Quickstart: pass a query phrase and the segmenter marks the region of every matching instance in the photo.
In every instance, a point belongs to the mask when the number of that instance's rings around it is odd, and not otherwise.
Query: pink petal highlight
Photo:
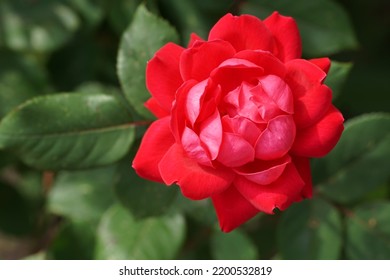
[[[289,151],[292,146],[294,142],[296,132],[295,125],[293,118],[289,115],[281,115],[269,121],[267,128],[262,132],[262,133],[257,142],[255,147],[256,153],[256,158],[264,160],[270,160],[279,158],[285,155]]]

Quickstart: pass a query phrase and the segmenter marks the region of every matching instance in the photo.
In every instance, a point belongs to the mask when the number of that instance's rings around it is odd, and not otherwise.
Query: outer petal
[[[209,40],[221,39],[230,42],[237,51],[245,50],[247,49],[272,51],[274,43],[271,33],[261,20],[254,16],[249,15],[235,16],[231,14],[227,14],[218,21],[211,30],[209,34]]]
[[[137,153],[133,161],[132,165],[138,175],[144,178],[149,179],[154,181],[163,182],[162,178],[161,178],[158,166],[159,163],[165,154],[174,143],[175,142],[169,126],[170,122],[169,117],[167,117],[153,122],[146,132],[142,140],[141,144]]]
[[[235,176],[231,171],[223,167],[216,168],[204,166],[198,164],[187,156],[181,146],[177,144],[174,144],[165,155],[159,164],[159,169],[164,182],[168,185],[175,183],[179,185],[184,196],[196,200],[203,199],[226,190],[231,184]]]
[[[159,50],[152,59],[148,62],[146,72],[146,84],[148,89],[165,111],[170,112],[173,100],[174,100],[176,91],[183,82],[180,74],[179,65],[180,56],[184,49],[181,47],[173,43],[168,43]]]
[[[328,73],[329,70],[331,65],[331,60],[329,58],[325,57],[324,58],[320,58],[310,59],[309,61],[314,64],[320,68],[326,73]]]
[[[300,175],[293,164],[288,164],[279,179],[268,185],[260,185],[250,181],[239,175],[234,182],[239,192],[259,210],[269,214],[273,214],[274,209],[277,208],[281,210],[284,210],[294,202],[300,199],[302,190],[305,184]]]
[[[170,115],[169,114],[169,113],[161,107],[157,100],[153,97],[149,98],[144,104],[145,107],[150,111],[158,118],[162,118]]]
[[[326,86],[321,84],[326,75],[325,72],[315,65],[305,60],[293,60],[287,64],[288,74],[287,72],[286,80],[292,90],[294,99],[294,119],[298,128],[302,128],[310,126],[319,121],[327,111],[331,103],[332,95],[331,90]]]
[[[324,117],[316,124],[310,127],[297,131],[297,135],[294,144],[292,148],[292,152],[298,156],[311,157],[321,157],[325,155],[335,146],[339,139],[343,130],[343,123],[344,119],[341,113],[332,105],[331,105],[328,111]]]
[[[229,42],[218,40],[209,42],[203,42],[199,41],[194,43],[193,47],[186,50],[182,53],[180,61],[180,67],[181,75],[184,81],[191,79],[194,79],[198,81],[201,81],[207,78],[212,70],[222,63],[225,60],[232,57],[235,53],[235,50]]]
[[[309,158],[303,157],[295,157],[297,156],[293,157],[293,162],[299,173],[302,179],[304,180],[305,184],[301,194],[303,198],[310,198],[312,197],[313,189],[311,171],[310,162]]]
[[[190,48],[196,43],[194,42],[201,41],[205,41],[202,38],[195,33],[191,33],[190,35],[190,39],[188,43],[188,48]]]
[[[212,200],[214,207],[215,207],[221,230],[225,232],[229,232],[247,221],[255,216],[259,211],[250,203],[238,192],[234,186],[232,186],[223,192],[212,196]]]
[[[302,49],[301,40],[298,27],[294,19],[290,17],[281,16],[279,13],[275,12],[270,16],[264,20],[264,23],[268,28],[271,32],[274,38],[275,42],[275,55],[284,62],[301,57]]]

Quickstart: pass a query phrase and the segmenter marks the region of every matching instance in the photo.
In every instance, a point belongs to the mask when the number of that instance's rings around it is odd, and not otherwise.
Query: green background
[[[390,259],[390,67],[390,21],[387,12],[390,8],[387,0],[337,0],[249,0],[245,1],[137,0],[1,0],[0,8],[0,259]],[[271,216],[262,214],[228,234],[221,232],[210,200],[191,201],[182,197],[177,187],[168,187],[139,178],[131,168],[131,163],[147,125],[154,118],[142,105],[149,95],[145,87],[145,64],[164,43],[172,41],[185,46],[192,31],[206,38],[209,30],[219,18],[228,12],[236,14],[249,13],[265,19],[274,10],[295,18],[300,28],[304,58],[328,56],[333,61],[326,83],[333,88],[333,101],[346,118],[345,130],[340,141],[332,152],[324,158],[312,160],[313,178],[315,187],[313,199],[295,204],[285,211]]]

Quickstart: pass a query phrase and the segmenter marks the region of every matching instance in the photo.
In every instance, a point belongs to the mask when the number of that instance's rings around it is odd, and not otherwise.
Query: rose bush
[[[179,185],[184,196],[195,200],[211,198],[222,230],[228,232],[250,219],[260,211],[271,214],[277,209],[284,210],[294,202],[311,197],[312,193],[310,158],[324,156],[335,146],[343,130],[343,115],[331,104],[332,90],[323,84],[330,66],[330,60],[326,58],[306,60],[301,58],[301,44],[299,31],[293,18],[282,16],[276,12],[263,21],[251,15],[234,16],[228,13],[212,27],[207,41],[193,34],[187,49],[170,42],[162,47],[148,63],[146,74],[147,87],[152,96],[144,105],[159,119],[152,123],[145,134],[133,164],[134,169],[142,177],[170,185],[175,183]]]

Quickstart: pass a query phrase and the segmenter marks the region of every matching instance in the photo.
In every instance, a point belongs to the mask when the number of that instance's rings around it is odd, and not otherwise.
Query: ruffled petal
[[[307,61],[301,60],[294,60],[287,63],[288,72],[286,77],[286,81],[292,90],[294,99],[294,119],[298,128],[303,128],[308,127],[319,121],[322,118],[329,108],[332,98],[332,92],[326,85],[322,85],[322,81],[326,77],[326,73],[321,69],[315,65]]]
[[[147,88],[163,109],[169,112],[171,108],[173,100],[174,100],[176,91],[183,82],[180,73],[179,66],[180,56],[184,49],[184,48],[173,43],[168,43],[158,50],[153,58],[148,62],[146,72],[146,82]]]
[[[224,129],[227,132],[231,132],[241,136],[253,146],[254,146],[262,131],[261,130],[257,125],[248,119],[244,117],[239,116],[235,116],[231,118],[227,115],[225,115],[222,120],[223,121]]]
[[[264,160],[270,160],[279,158],[285,155],[289,151],[292,146],[294,142],[296,132],[295,125],[294,121],[292,116],[288,115],[281,115],[269,121],[267,128],[263,131],[258,140],[255,147],[256,153],[256,158]]]
[[[144,178],[155,181],[163,182],[159,170],[158,165],[159,163],[166,153],[174,143],[175,141],[172,135],[169,124],[170,123],[169,116],[156,121],[152,123],[144,135],[141,143],[137,153],[133,161],[132,165],[138,175]]]
[[[309,61],[314,64],[320,68],[327,74],[331,66],[331,60],[329,58],[325,57],[324,58],[320,58],[310,59]]]
[[[232,133],[228,133],[224,132],[223,134],[223,138],[219,153],[217,159],[221,163],[226,166],[231,167],[235,167],[243,165],[254,160],[255,152],[252,145],[245,140],[240,136]]]
[[[184,81],[191,79],[201,81],[205,79],[209,76],[210,72],[223,62],[225,60],[232,57],[235,53],[235,49],[228,42],[219,40],[214,40],[216,41],[204,42],[198,41],[193,44],[192,48],[186,49],[182,54],[180,60],[180,69],[181,75]]]
[[[250,49],[255,50],[261,50],[272,51],[274,42],[272,35],[268,29],[262,21],[256,17],[251,15],[233,16],[232,14],[228,14],[223,17],[214,25],[209,34],[209,40],[214,40],[221,39],[230,42],[234,48],[238,51]]]
[[[236,173],[257,184],[266,185],[270,184],[279,178],[284,171],[286,166],[291,162],[291,158],[287,155],[281,159],[270,161],[265,161],[257,160],[244,166],[234,169]]]
[[[200,124],[200,133],[199,135],[200,139],[209,152],[213,161],[217,157],[222,141],[222,125],[220,115],[217,109],[214,113]]]
[[[341,135],[344,128],[343,123],[344,119],[341,113],[332,105],[331,105],[328,111],[322,119],[316,124],[307,128],[297,131],[296,139],[292,148],[292,152],[298,156],[309,157],[321,157],[327,154],[335,146],[339,139]]]
[[[224,92],[228,92],[233,90],[245,82],[251,83],[263,74],[264,72],[263,68],[249,61],[243,59],[233,58],[225,61],[217,68],[212,71],[210,75],[211,79],[217,84],[221,85],[222,91]]]
[[[250,203],[238,192],[234,186],[232,186],[223,192],[212,196],[212,201],[215,208],[221,230],[224,232],[229,232],[246,222],[255,216],[259,211]]]
[[[186,155],[182,147],[175,143],[168,151],[160,162],[159,164],[159,168],[162,178],[167,185],[175,183],[179,185],[184,196],[191,199],[198,200],[206,198],[226,190],[231,184],[234,179],[235,174],[228,169],[222,167],[214,168],[200,165]]]
[[[184,150],[188,156],[189,157],[198,163],[210,166],[212,166],[210,158],[210,156],[206,150],[204,149],[199,137],[194,131],[187,127],[185,127],[182,136],[181,142]]]
[[[244,50],[237,53],[234,57],[237,58],[247,60],[263,68],[264,70],[264,75],[276,75],[282,78],[286,75],[286,69],[283,63],[276,57],[272,53],[267,51],[255,50]]]
[[[245,198],[260,211],[270,214],[274,214],[274,209],[284,210],[289,207],[292,203],[301,199],[301,193],[305,184],[293,163],[289,163],[286,167],[282,175],[277,180],[270,184],[266,185],[260,185],[250,181],[242,176],[237,176],[234,182],[237,189],[242,195]]]
[[[292,17],[281,16],[278,12],[275,12],[263,21],[268,28],[271,32],[275,41],[275,55],[280,59],[285,62],[293,59],[300,58],[302,53],[302,49],[301,40],[298,27],[295,21]]]
[[[298,129],[303,129],[311,126],[318,122],[326,113],[331,105],[332,97],[332,92],[330,88],[325,85],[319,85],[316,87],[314,87],[308,90],[298,97],[296,99],[294,105],[295,109],[294,119],[296,123]]]
[[[163,108],[160,105],[154,97],[149,98],[144,104],[144,106],[158,118],[162,118],[168,116],[169,116],[169,112],[168,112]]]

